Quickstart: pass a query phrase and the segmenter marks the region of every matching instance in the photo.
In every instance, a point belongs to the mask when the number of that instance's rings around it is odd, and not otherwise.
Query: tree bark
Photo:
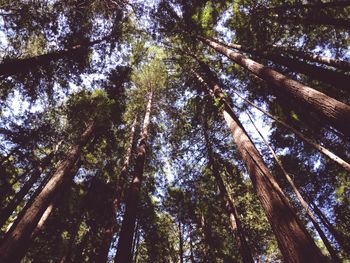
[[[245,47],[241,45],[235,44],[227,44],[222,42],[216,41],[221,44],[230,48],[233,48],[238,50],[244,52],[264,58],[273,62],[287,67],[293,71],[305,74],[305,75],[332,85],[336,88],[349,92],[350,90],[348,83],[350,83],[350,76],[346,74],[317,66],[308,63],[288,56],[284,56],[278,52],[269,50],[260,50],[252,48]]]
[[[135,225],[137,214],[137,209],[140,197],[141,185],[146,155],[147,145],[148,130],[150,123],[150,117],[152,105],[152,99],[154,93],[150,92],[141,134],[141,139],[138,148],[138,152],[135,163],[135,169],[133,173],[133,177],[131,185],[129,189],[126,201],[126,209],[121,228],[115,261],[117,263],[132,263],[132,244],[134,233]]]
[[[349,172],[350,172],[350,164],[327,149],[316,142],[310,138],[307,137],[299,131],[290,125],[264,110],[245,98],[237,92],[233,91],[236,95],[242,99],[250,105],[257,109],[286,128],[294,133],[301,139],[306,143],[327,157],[331,160],[335,162]]]
[[[252,124],[255,129],[269,150],[279,167],[282,172],[282,173],[292,189],[301,205],[307,214],[313,225],[321,238],[331,257],[334,262],[340,263],[341,261],[337,254],[335,250],[332,246],[322,229],[317,220],[315,216],[311,210],[308,204],[302,196],[301,194],[286,170],[285,169],[281,161],[277,155],[272,147],[261,133],[260,131],[255,124],[251,116],[247,111],[246,113]]]
[[[324,262],[325,260],[320,251],[305,228],[298,219],[288,199],[284,194],[264,162],[262,158],[234,113],[226,100],[224,95],[216,79],[207,67],[202,62],[202,68],[210,80],[209,86],[198,73],[197,78],[203,86],[207,88],[211,95],[220,100],[224,107],[222,111],[225,120],[232,133],[234,141],[245,165],[247,169],[258,197],[270,223],[277,239],[280,250],[286,262]]]
[[[95,125],[94,122],[91,122],[79,139],[77,143],[70,148],[65,158],[59,164],[55,172],[39,194],[38,195],[20,220],[9,232],[6,236],[0,247],[0,258],[5,262],[19,262],[24,255],[27,249],[31,234],[45,211],[60,189],[66,178],[69,174],[80,154],[81,150],[86,144],[91,137],[93,133]]]
[[[347,136],[350,135],[350,127],[344,120],[350,119],[350,106],[326,95],[314,89],[289,78],[278,72],[254,61],[237,52],[234,51],[215,41],[200,36],[197,38],[220,53],[226,56],[241,66],[247,69],[260,78],[266,81],[275,87],[277,87],[282,90],[285,94],[295,99],[302,105],[314,111],[324,118],[326,122],[327,122],[343,133]]]
[[[214,154],[208,133],[208,129],[206,120],[203,120],[203,131],[205,143],[207,151],[209,164],[211,168],[217,184],[220,192],[220,195],[224,202],[226,201],[226,208],[229,218],[232,229],[235,234],[237,242],[243,262],[248,263],[253,263],[254,261],[252,254],[245,237],[244,230],[240,221],[238,212],[233,200],[228,193],[222,177],[220,174],[220,170],[217,161],[214,156]]]

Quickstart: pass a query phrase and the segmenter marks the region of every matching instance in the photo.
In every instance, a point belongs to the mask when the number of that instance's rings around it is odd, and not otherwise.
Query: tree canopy
[[[259,0],[212,1],[208,0],[159,0],[155,1],[119,0],[68,1],[0,0],[0,262],[113,262],[117,263],[274,262],[350,262],[350,25],[350,0],[299,1]]]

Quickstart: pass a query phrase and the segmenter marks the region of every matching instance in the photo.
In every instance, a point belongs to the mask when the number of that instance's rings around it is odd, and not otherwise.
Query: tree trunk
[[[350,119],[350,106],[334,99],[320,92],[291,79],[276,71],[256,62],[253,60],[246,57],[239,53],[234,51],[215,41],[199,36],[198,39],[222,54],[226,56],[241,66],[247,69],[260,78],[265,80],[273,86],[280,88],[285,94],[290,96],[295,99],[301,104],[316,112],[330,124],[332,125],[347,136],[350,135],[350,127],[344,120]]]
[[[300,58],[314,62],[334,67],[335,68],[346,71],[350,71],[350,62],[333,58],[325,56],[317,55],[299,50],[297,50],[290,48],[279,46],[272,46],[273,49],[279,50],[285,53],[291,54]]]
[[[106,262],[108,257],[109,250],[111,242],[115,233],[116,223],[115,225],[117,211],[119,210],[121,198],[125,188],[127,182],[127,178],[128,174],[130,161],[131,159],[134,142],[135,137],[135,133],[136,119],[135,119],[131,127],[130,135],[126,153],[123,166],[120,174],[118,180],[114,197],[113,203],[111,209],[112,210],[111,215],[112,218],[106,227],[103,239],[103,250],[101,254],[102,258],[100,258],[101,262]]]
[[[209,165],[211,168],[219,189],[220,195],[224,202],[226,201],[226,208],[229,218],[232,229],[235,234],[237,242],[243,262],[248,263],[252,263],[254,262],[252,254],[247,242],[241,222],[239,218],[237,209],[232,199],[229,195],[220,172],[219,166],[215,158],[208,132],[207,121],[203,119],[203,131],[208,157]]]
[[[32,233],[31,235],[31,239],[34,239],[39,233],[39,232],[43,230],[45,226],[47,221],[54,210],[59,205],[61,197],[63,196],[63,193],[59,192],[54,197],[50,204],[46,209]],[[77,165],[71,169],[69,178],[74,178],[81,165],[81,161],[79,160]],[[69,181],[65,181],[63,186],[61,187],[65,189],[66,189],[70,186]]]
[[[332,246],[322,229],[320,225],[319,225],[315,216],[311,210],[309,206],[303,197],[294,183],[292,179],[284,168],[284,167],[281,161],[273,149],[257,127],[254,122],[251,116],[247,111],[246,113],[247,115],[255,129],[269,150],[279,167],[283,174],[285,178],[288,182],[293,191],[297,197],[298,200],[310,219],[316,230],[321,238],[331,257],[334,262],[340,263],[341,261],[337,254],[335,250]]]
[[[4,62],[0,64],[0,80],[8,76],[16,74],[28,72],[29,71],[36,67],[44,66],[49,64],[53,61],[64,58],[68,58],[72,57],[76,54],[83,51],[92,46],[110,38],[110,36],[101,39],[82,44],[71,47],[66,49],[32,57],[20,59],[11,59]]]
[[[140,197],[141,185],[146,155],[147,145],[148,129],[150,122],[150,117],[152,105],[152,99],[153,95],[152,91],[149,95],[148,103],[146,109],[141,135],[141,139],[138,148],[138,152],[135,163],[135,169],[134,169],[132,182],[127,195],[126,204],[126,210],[124,215],[121,229],[119,238],[115,260],[116,263],[132,263],[132,244],[134,233],[135,225],[137,214],[137,210]]]
[[[324,68],[314,65],[308,63],[288,56],[282,56],[279,52],[272,50],[262,50],[246,47],[236,44],[229,44],[213,39],[217,42],[225,46],[244,52],[264,58],[273,62],[287,67],[293,71],[305,74],[305,75],[332,85],[336,88],[344,90],[348,92],[350,91],[349,86],[346,84],[350,82],[350,76],[346,74],[328,69]]]
[[[250,105],[257,109],[286,128],[287,129],[294,133],[301,139],[306,143],[327,157],[331,160],[335,162],[349,172],[350,172],[350,164],[345,161],[341,158],[336,155],[310,138],[307,137],[299,131],[290,125],[264,110],[245,98],[237,92],[233,91],[235,94]]]
[[[280,250],[286,262],[324,262],[325,260],[320,251],[305,228],[298,219],[289,201],[280,188],[264,162],[262,158],[239,121],[228,104],[222,91],[216,80],[207,67],[202,64],[202,68],[207,76],[209,75],[210,82],[210,86],[197,74],[198,80],[209,90],[211,95],[220,100],[224,107],[222,111],[225,120],[232,133],[234,141],[241,156],[246,166],[257,195],[260,201],[270,223],[277,239]]]
[[[26,182],[24,184],[20,190],[5,208],[1,210],[0,217],[0,226],[4,225],[8,219],[16,209],[19,204],[23,201],[23,199],[32,187],[38,180],[43,171],[49,165],[54,154],[54,151],[47,156],[45,158],[39,167],[36,168],[30,176],[29,180]]]
[[[313,212],[317,215],[321,222],[328,230],[335,239],[342,249],[349,255],[350,255],[350,239],[344,236],[344,234],[338,231],[313,201],[307,196],[306,195],[306,199],[312,204]]]
[[[0,247],[0,258],[5,262],[19,262],[24,255],[27,249],[31,234],[45,211],[60,189],[66,178],[69,174],[80,154],[81,150],[92,136],[94,128],[94,122],[91,122],[81,136],[76,144],[71,147],[66,156],[59,164],[55,172],[39,194],[38,195],[15,227],[11,228],[8,234],[5,238]]]

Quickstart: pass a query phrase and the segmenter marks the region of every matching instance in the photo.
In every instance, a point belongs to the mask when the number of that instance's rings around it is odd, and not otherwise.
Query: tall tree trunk
[[[58,60],[64,58],[68,58],[72,57],[77,54],[96,44],[98,44],[105,40],[110,39],[110,35],[101,39],[74,46],[66,49],[32,57],[21,59],[11,59],[4,62],[0,64],[0,80],[8,76],[16,74],[21,73],[27,72],[33,69],[33,67],[37,67],[44,66],[49,64],[53,61]]]
[[[337,242],[345,252],[349,255],[350,255],[350,239],[344,236],[344,234],[338,231],[334,226],[327,218],[324,214],[313,201],[311,201],[310,197],[306,196],[306,199],[312,204],[312,208],[314,212],[320,220],[323,225],[325,226],[335,239]]]
[[[135,128],[137,120],[135,119],[132,124],[130,134],[129,141],[125,155],[124,163],[118,179],[118,180],[111,209],[111,219],[108,224],[105,228],[103,239],[103,248],[101,252],[101,256],[100,261],[103,262],[107,261],[110,246],[114,233],[115,235],[116,223],[115,225],[117,211],[119,210],[121,198],[124,191],[127,180],[129,170],[129,166],[132,154],[133,147],[135,138]]]
[[[310,138],[307,137],[302,133],[290,125],[264,110],[245,98],[240,94],[237,92],[233,90],[234,93],[239,97],[250,105],[257,109],[287,129],[294,133],[301,139],[306,143],[327,157],[331,160],[335,162],[349,172],[350,172],[350,164],[338,156],[336,155],[326,148],[322,146]]]
[[[318,63],[334,67],[335,68],[346,71],[350,71],[350,62],[330,57],[325,56],[317,55],[307,52],[286,47],[278,46],[273,45],[272,48],[298,57],[309,61]]]
[[[350,119],[350,106],[334,99],[320,92],[289,78],[278,72],[254,61],[237,52],[234,51],[215,41],[199,36],[198,39],[222,54],[226,56],[241,66],[247,69],[260,78],[265,80],[273,86],[279,88],[286,94],[297,100],[302,105],[306,106],[317,113],[322,117],[330,124],[346,135],[350,135],[350,127],[344,120]]]
[[[312,78],[317,79],[326,83],[333,85],[335,88],[344,90],[349,92],[350,91],[348,83],[350,82],[350,76],[346,74],[307,63],[298,59],[283,55],[276,51],[272,50],[260,50],[243,46],[236,44],[229,44],[221,42],[216,40],[216,42],[228,47],[233,48],[237,50],[261,57],[281,65],[285,66],[294,71],[302,73]]]
[[[61,198],[63,197],[63,193],[59,192],[58,192],[48,206],[45,211],[42,215],[31,235],[31,239],[34,239],[39,233],[41,231],[45,228],[46,223],[52,213],[60,203]],[[81,160],[79,160],[75,166],[71,169],[69,177],[73,179],[74,177],[77,173],[81,165]],[[66,180],[63,185],[62,188],[70,190],[69,189],[70,184],[71,186],[71,181]]]
[[[150,122],[150,117],[152,105],[153,92],[150,92],[147,105],[141,135],[141,139],[138,148],[138,152],[135,163],[135,169],[134,169],[132,182],[127,195],[126,204],[126,209],[121,228],[115,261],[117,263],[132,263],[132,251],[131,251],[134,232],[136,219],[137,215],[137,209],[140,197],[141,185],[146,155],[147,145],[148,129]]]
[[[208,89],[211,95],[220,100],[224,107],[222,111],[225,120],[232,133],[234,141],[251,178],[254,188],[270,223],[277,239],[280,250],[286,262],[324,262],[325,260],[318,248],[304,226],[302,225],[288,199],[284,194],[274,178],[240,122],[229,105],[216,79],[212,74],[208,67],[202,63],[201,68],[209,78],[210,82],[209,86],[199,74],[196,75],[201,84]]]
[[[245,237],[244,230],[241,223],[238,212],[233,200],[228,193],[222,177],[220,173],[220,169],[216,159],[215,160],[214,154],[208,132],[207,121],[203,119],[203,131],[208,157],[209,164],[211,168],[220,192],[220,195],[224,202],[226,201],[226,208],[229,218],[232,229],[235,234],[237,242],[243,262],[248,263],[252,263],[254,262],[252,254]]]
[[[341,261],[337,254],[335,250],[332,246],[322,229],[317,220],[315,216],[311,210],[308,204],[302,196],[298,189],[291,178],[288,173],[285,169],[281,161],[275,152],[272,147],[261,133],[260,131],[255,124],[251,116],[247,111],[246,113],[253,126],[269,150],[279,167],[282,172],[282,173],[292,189],[301,205],[307,214],[308,216],[315,228],[322,240],[330,255],[334,262],[340,263]]]
[[[19,262],[26,252],[32,231],[33,231],[40,219],[52,200],[60,189],[66,178],[69,174],[80,154],[81,150],[86,144],[92,136],[94,129],[94,122],[91,122],[79,139],[77,143],[70,148],[65,158],[59,164],[55,172],[39,194],[38,195],[15,227],[11,228],[9,232],[6,236],[0,247],[0,258],[5,262]]]
[[[19,191],[4,209],[1,210],[0,215],[0,226],[4,225],[8,219],[16,209],[18,205],[22,202],[24,197],[38,180],[40,176],[42,173],[50,163],[52,158],[53,157],[55,152],[51,152],[48,156],[47,155],[41,164],[30,174],[30,178],[26,181]]]

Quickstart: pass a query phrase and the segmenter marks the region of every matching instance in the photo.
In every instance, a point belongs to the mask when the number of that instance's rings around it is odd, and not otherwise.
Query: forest
[[[282,262],[295,263],[350,262],[350,0],[344,0],[4,0],[0,1],[0,263],[68,263],[72,262],[113,263],[242,263]]]

